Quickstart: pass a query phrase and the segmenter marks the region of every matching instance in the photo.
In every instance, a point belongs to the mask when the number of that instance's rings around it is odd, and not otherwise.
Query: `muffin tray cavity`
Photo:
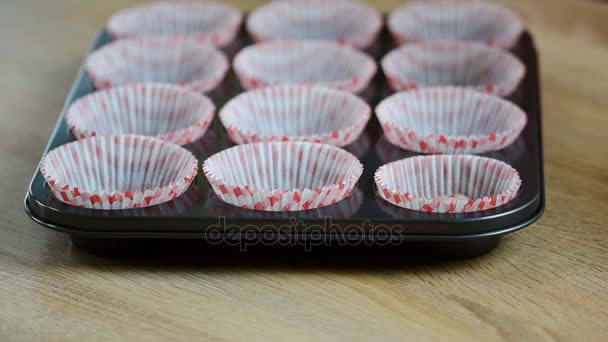
[[[421,154],[400,148],[388,142],[375,115],[371,117],[360,137],[343,148],[358,158],[363,166],[361,177],[344,200],[309,210],[288,212],[274,211],[257,211],[230,205],[219,199],[204,174],[203,162],[216,153],[234,146],[218,115],[226,102],[244,91],[234,70],[230,70],[222,83],[208,95],[217,109],[209,128],[201,138],[184,145],[199,161],[198,174],[184,194],[170,201],[142,208],[123,210],[98,210],[75,207],[58,200],[46,182],[40,168],[36,170],[25,198],[25,210],[32,219],[43,226],[69,234],[78,246],[98,246],[119,241],[129,243],[137,239],[197,239],[243,246],[243,239],[253,244],[278,245],[302,244],[317,245],[420,245],[438,255],[449,252],[452,257],[469,257],[485,253],[498,245],[502,236],[530,225],[540,217],[544,209],[544,191],[539,80],[537,57],[532,37],[526,31],[509,51],[521,60],[527,72],[517,88],[507,98],[527,113],[527,123],[518,137],[509,147],[479,155],[500,160],[518,170],[521,184],[514,198],[505,205],[475,211],[450,213],[415,211],[386,201],[378,189],[374,176],[379,166]],[[44,153],[77,139],[66,122],[67,107],[80,98],[96,90],[83,65],[78,75]],[[367,88],[357,94],[373,108],[394,92],[378,67],[378,72]],[[381,58],[396,46],[386,28],[367,51],[379,65]],[[110,43],[112,35],[104,29],[94,42],[92,52]],[[251,41],[243,27],[233,44],[248,45]],[[227,46],[225,51],[234,51],[235,46]]]

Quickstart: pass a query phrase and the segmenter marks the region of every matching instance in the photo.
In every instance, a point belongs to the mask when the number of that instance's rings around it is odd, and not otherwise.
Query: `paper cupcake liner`
[[[381,162],[384,164],[410,157],[421,155],[420,153],[403,149],[394,145],[387,140],[385,135],[381,134],[376,143],[375,150],[376,153],[379,157]],[[485,154],[483,155],[486,157],[507,161],[512,164],[514,164],[522,158],[527,148],[524,135],[520,135],[512,144],[505,148]],[[359,159],[361,159],[361,156],[354,153]]]
[[[346,146],[358,138],[371,116],[371,110],[368,104],[356,96],[350,93],[322,87],[314,87],[294,85],[283,85],[257,89],[242,93],[228,102],[222,109],[219,116],[232,140],[238,144],[271,141],[308,141],[339,146]]]
[[[182,147],[156,138],[133,135],[123,135],[88,138],[63,145],[49,152],[44,158],[40,166],[41,172],[54,195],[60,200],[71,205],[86,208],[107,210],[137,208],[151,206],[172,200],[186,191],[197,174],[198,162],[192,154]]]
[[[397,91],[429,86],[461,86],[501,96],[507,96],[515,90],[525,75],[525,67],[515,56],[503,50],[478,43],[449,41],[422,43],[404,45],[392,51],[383,58],[381,63],[384,72],[392,88]]]
[[[405,149],[423,153],[477,154],[489,152],[504,148],[514,142],[527,123],[527,115],[518,107],[512,103],[499,97],[464,88],[444,87],[424,88],[395,94],[382,101],[376,108],[376,114],[386,137],[391,143]]]
[[[246,23],[248,32],[257,42],[271,40],[291,39],[298,40],[325,40],[352,46],[356,48],[367,48],[375,41],[383,22],[378,11],[365,4],[357,2],[328,0],[293,0],[291,1],[275,1],[259,8],[251,13]]]
[[[244,89],[248,89],[281,84],[318,85],[356,93],[365,89],[376,72],[377,68],[373,59],[365,54],[348,46],[342,46],[335,43],[323,41],[277,41],[256,44],[245,48],[234,58],[233,67]]]
[[[515,45],[524,29],[524,25],[521,19],[511,11],[498,5],[474,0],[431,0],[429,1],[414,1],[402,6],[391,13],[388,19],[388,27],[395,41],[399,44],[411,42],[445,40],[475,41],[507,49]]]
[[[114,217],[118,216],[133,217],[166,216],[176,216],[190,209],[199,197],[199,190],[197,186],[193,184],[181,195],[172,200],[156,205],[145,207],[129,209],[124,211],[100,210],[96,210],[95,215],[97,217]],[[61,210],[65,210],[73,206],[58,199],[54,193],[48,192],[47,195],[47,202],[52,209]]]
[[[188,144],[200,138],[208,128],[214,115],[215,107],[207,97],[183,87],[166,84],[150,83],[142,83],[122,86],[96,92],[79,99],[71,105],[66,115],[66,120],[73,134],[80,139],[94,136],[130,134],[152,136],[180,145]]]
[[[385,200],[378,194],[374,197],[376,202],[381,211],[393,218],[397,219],[418,220],[418,219],[425,220],[429,220],[429,213],[424,211],[412,210],[397,206]],[[508,202],[497,208],[496,207],[479,211],[463,213],[449,213],[449,215],[464,217],[468,219],[473,218],[478,218],[490,215],[498,214],[501,210],[508,210],[511,206],[512,202]]]
[[[243,218],[241,217],[264,219],[275,219],[279,218],[286,219],[326,219],[324,218],[338,219],[351,218],[360,208],[364,197],[362,191],[354,187],[348,197],[334,204],[319,208],[297,212],[297,217],[293,212],[273,211],[259,211],[242,208],[224,203],[213,191],[209,192],[209,198],[204,206],[208,211],[209,215],[213,216],[224,217],[228,219],[233,218]]]
[[[92,53],[86,60],[86,69],[97,90],[112,87],[124,84],[150,82],[168,83],[181,85],[198,92],[208,92],[216,88],[223,79],[229,67],[226,57],[219,51],[207,44],[190,41],[179,41],[174,39],[157,37],[121,40],[109,44]]]
[[[521,183],[518,172],[509,165],[501,161],[489,158],[471,155],[429,155],[408,158],[384,165],[377,170],[374,177],[378,190],[379,195],[387,201],[400,207],[420,211],[442,213],[456,213],[480,211],[500,206],[510,201],[516,195]]]
[[[114,39],[150,37],[155,36],[162,36],[180,39],[191,39],[203,43],[210,43],[217,47],[223,47],[229,44],[234,40],[242,21],[242,13],[232,6],[210,1],[182,1],[178,2],[159,2],[137,6],[119,12],[112,16],[106,26]]]
[[[294,211],[314,209],[337,203],[348,196],[362,173],[363,167],[356,157],[340,148],[329,145],[306,142],[268,142],[254,144],[240,145],[223,151],[207,159],[203,165],[204,172],[216,194],[225,202],[239,207],[263,211]]]

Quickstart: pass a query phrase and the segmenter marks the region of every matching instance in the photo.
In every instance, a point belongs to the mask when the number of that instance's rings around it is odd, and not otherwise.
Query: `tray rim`
[[[165,232],[143,231],[104,231],[86,230],[59,225],[45,220],[34,213],[31,208],[27,196],[24,201],[24,208],[26,213],[32,220],[40,225],[49,229],[74,236],[101,238],[162,239],[169,238],[173,239],[178,238],[184,238],[188,239],[197,238],[205,238],[205,232]],[[532,216],[518,224],[508,227],[479,233],[442,235],[436,234],[404,234],[396,235],[401,239],[407,241],[431,241],[464,240],[500,236],[512,233],[527,227],[538,221],[544,212],[545,208],[545,203],[544,196],[541,196],[538,210],[532,214]],[[307,234],[296,234],[305,238]],[[326,235],[330,237],[335,234],[331,233]]]

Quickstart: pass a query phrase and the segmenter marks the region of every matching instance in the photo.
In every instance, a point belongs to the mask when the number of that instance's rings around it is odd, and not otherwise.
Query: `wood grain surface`
[[[35,340],[69,341],[92,340],[182,340],[205,339],[221,340],[270,339],[328,340],[410,339],[415,340],[562,340],[599,341],[608,339],[608,45],[608,4],[598,0],[516,0],[502,2],[523,16],[535,38],[540,54],[543,96],[547,210],[539,223],[507,237],[497,249],[485,256],[471,260],[442,262],[396,261],[398,255],[340,264],[320,253],[292,259],[262,253],[247,260],[237,256],[223,258],[206,253],[156,253],[144,258],[100,258],[74,248],[67,236],[41,227],[30,220],[22,210],[22,198],[89,43],[111,13],[139,1],[127,0],[1,0],[0,7],[0,183],[0,334],[2,341]],[[373,2],[384,11],[394,8],[400,0]],[[234,1],[246,10],[258,5],[260,1]]]

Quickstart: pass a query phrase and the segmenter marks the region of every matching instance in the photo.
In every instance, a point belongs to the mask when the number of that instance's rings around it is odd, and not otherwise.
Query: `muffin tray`
[[[24,202],[26,212],[36,222],[46,227],[69,234],[79,246],[97,246],[117,241],[130,244],[136,239],[197,239],[243,246],[255,244],[268,245],[378,245],[409,246],[416,244],[437,255],[450,252],[453,257],[467,257],[482,254],[497,246],[502,236],[530,225],[542,215],[544,208],[544,192],[539,81],[536,51],[530,34],[525,32],[511,51],[527,66],[527,75],[518,88],[509,98],[528,114],[528,123],[519,138],[510,147],[484,155],[507,162],[519,171],[522,181],[518,195],[508,204],[492,209],[468,213],[452,214],[427,213],[403,209],[386,202],[378,195],[373,176],[377,168],[386,163],[417,154],[391,145],[384,136],[376,118],[372,117],[361,138],[345,148],[359,158],[364,166],[364,171],[355,189],[347,199],[321,209],[293,212],[262,212],[239,208],[224,203],[217,198],[201,170],[187,193],[170,202],[145,208],[111,211],[84,209],[67,205],[54,198],[39,169],[35,172]],[[44,152],[76,139],[69,130],[64,117],[67,107],[75,100],[94,91],[94,86],[82,67]],[[186,147],[202,162],[213,154],[233,145],[216,115],[211,127],[202,138]],[[218,89],[209,94],[219,111],[225,102],[242,91],[232,70]],[[360,94],[373,107],[391,92],[380,69],[371,86]],[[385,32],[369,51],[377,60],[393,47],[389,34]],[[104,29],[94,42],[93,50],[110,42],[110,35]],[[249,40],[243,31],[236,42],[242,46]]]

